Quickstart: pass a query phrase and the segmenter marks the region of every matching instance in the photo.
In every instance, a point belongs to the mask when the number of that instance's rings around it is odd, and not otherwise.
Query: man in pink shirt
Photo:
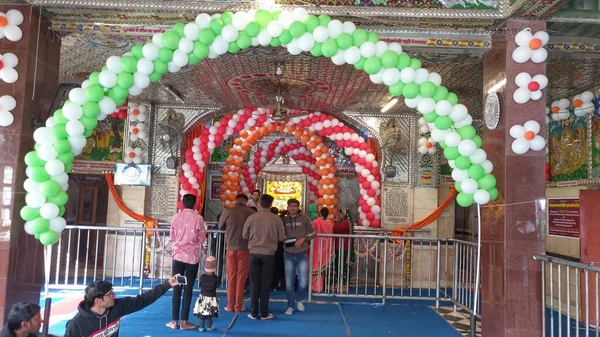
[[[183,195],[182,202],[185,209],[173,217],[170,229],[170,236],[173,243],[172,268],[172,274],[178,274],[186,276],[187,280],[183,293],[183,305],[181,308],[181,325],[178,325],[180,314],[180,309],[182,286],[177,286],[173,287],[172,307],[172,321],[166,324],[169,328],[185,330],[198,328],[197,326],[188,322],[189,315],[192,298],[193,287],[198,273],[200,258],[200,250],[202,245],[206,239],[203,217],[198,214],[194,208],[196,201],[196,196],[189,194]]]

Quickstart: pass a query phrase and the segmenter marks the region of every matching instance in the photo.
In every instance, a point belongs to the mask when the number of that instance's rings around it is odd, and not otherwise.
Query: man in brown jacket
[[[230,312],[234,311],[238,313],[245,311],[243,304],[243,298],[246,279],[248,275],[248,265],[249,259],[248,242],[242,236],[244,225],[248,217],[254,213],[252,209],[246,206],[248,199],[247,195],[239,194],[236,198],[236,204],[231,208],[225,210],[220,217],[218,228],[225,231],[226,257],[227,287],[227,304],[224,310]]]
[[[259,310],[259,299],[260,301],[260,318],[264,320],[275,318],[269,311],[269,306],[270,289],[274,268],[274,255],[277,249],[278,242],[286,240],[286,238],[282,220],[270,211],[274,199],[271,195],[265,194],[259,198],[259,211],[249,216],[244,225],[243,234],[243,238],[248,240],[248,246],[250,254],[249,263],[251,303],[251,313],[247,316],[254,320],[258,318]]]

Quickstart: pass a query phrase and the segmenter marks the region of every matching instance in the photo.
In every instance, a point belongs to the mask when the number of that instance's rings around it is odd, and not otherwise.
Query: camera
[[[178,275],[177,280],[180,285],[186,285],[187,283],[187,277],[185,276],[179,276]]]

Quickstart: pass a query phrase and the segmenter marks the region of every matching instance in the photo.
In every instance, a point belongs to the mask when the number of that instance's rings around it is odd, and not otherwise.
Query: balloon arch
[[[443,85],[440,75],[422,68],[420,61],[403,52],[400,44],[381,41],[376,33],[359,29],[351,22],[341,22],[326,15],[314,16],[301,7],[292,11],[253,9],[234,13],[227,11],[220,14],[199,14],[194,23],[176,23],[170,30],[156,34],[145,44],[134,45],[129,53],[109,57],[101,71],[92,73],[80,88],[71,89],[69,100],[46,121],[46,126],[36,129],[33,135],[36,145],[25,157],[27,178],[24,184],[26,204],[19,213],[25,222],[25,231],[39,239],[43,245],[53,245],[67,224],[63,216],[67,202],[68,174],[72,169],[74,157],[80,154],[97,125],[124,103],[129,95],[138,95],[153,82],[158,82],[166,72],[175,73],[187,65],[195,65],[206,59],[258,46],[284,47],[294,56],[306,51],[316,57],[329,57],[335,65],[350,64],[369,75],[372,82],[388,86],[390,94],[395,97],[404,96],[406,105],[417,110],[429,125],[433,142],[438,142],[453,169],[452,175],[458,189],[457,204],[466,207],[475,202],[483,205],[498,196],[495,177],[491,174],[493,166],[482,149],[466,107],[458,102],[458,97]],[[324,133],[326,120],[321,121],[323,129],[317,131],[312,119],[285,123],[288,128],[301,128],[308,138],[306,145],[315,143],[316,137],[332,136]],[[345,141],[346,134],[336,130],[335,137]],[[242,151],[236,148],[235,160],[241,161]],[[330,196],[331,188],[323,189],[323,198]],[[225,127],[225,133],[231,136],[233,132]],[[214,133],[215,140],[224,133]],[[377,172],[371,172],[373,177],[379,176]]]
[[[269,119],[273,109],[257,108],[245,108],[233,114],[227,114],[214,125],[204,130],[203,134],[193,140],[193,146],[185,151],[185,163],[182,168],[180,196],[190,193],[200,195],[204,177],[203,171],[214,149],[231,136],[239,133],[240,137],[236,138],[227,158],[223,171],[224,181],[221,198],[226,207],[232,206],[238,193],[249,193],[253,188],[257,173],[263,168],[259,165],[267,162],[277,153],[282,154],[289,151],[293,140],[282,140],[269,144],[262,157],[257,157],[247,165],[243,162],[253,146],[264,137],[275,132],[292,135],[304,150],[293,153],[303,159],[312,158],[313,164],[309,161],[310,177],[318,181],[318,185],[311,184],[311,191],[318,196],[319,205],[331,208],[335,213],[335,206],[339,205],[336,171],[333,158],[329,153],[329,149],[323,142],[324,137],[329,138],[345,151],[355,165],[361,192],[363,198],[358,202],[361,225],[379,227],[381,218],[381,202],[380,197],[381,177],[375,155],[363,137],[359,136],[355,131],[333,116],[318,112],[312,112],[301,117],[293,117],[294,111],[290,111],[290,118],[284,122],[274,122]],[[184,206],[180,202],[179,209]]]

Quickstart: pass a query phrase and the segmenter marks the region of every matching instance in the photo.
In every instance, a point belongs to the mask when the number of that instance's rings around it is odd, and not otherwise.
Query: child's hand
[[[172,288],[179,285],[178,278],[180,275],[181,274],[177,274],[173,276],[168,281]]]

